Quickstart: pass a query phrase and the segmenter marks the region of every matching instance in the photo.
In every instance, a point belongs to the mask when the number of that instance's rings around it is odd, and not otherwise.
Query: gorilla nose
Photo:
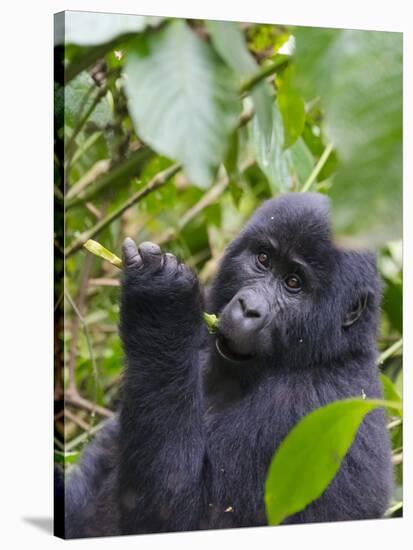
[[[244,297],[239,297],[238,300],[244,317],[249,318],[254,318],[259,319],[263,317],[263,313],[262,308],[259,304],[253,303]]]
[[[236,352],[242,355],[248,355],[253,354],[257,351],[256,347],[258,342],[257,338],[261,329],[267,320],[269,311],[267,300],[258,292],[252,289],[242,291],[235,296],[233,298],[223,311],[220,320],[220,330],[221,334],[227,341],[230,347]]]

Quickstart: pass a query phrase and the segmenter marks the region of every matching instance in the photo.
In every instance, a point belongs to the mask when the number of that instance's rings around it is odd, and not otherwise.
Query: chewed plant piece
[[[203,315],[204,320],[207,326],[208,330],[211,334],[215,334],[218,328],[219,324],[219,319],[215,314],[211,314],[204,312]]]
[[[104,247],[96,241],[89,239],[83,246],[90,252],[97,256],[98,256],[108,261],[112,264],[121,269],[123,267],[121,259],[117,256]]]

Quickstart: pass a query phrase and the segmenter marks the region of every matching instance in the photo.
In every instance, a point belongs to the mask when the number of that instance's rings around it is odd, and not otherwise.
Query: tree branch
[[[106,174],[102,175],[97,179],[95,184],[91,183],[86,186],[80,186],[78,181],[75,185],[77,187],[76,194],[70,189],[67,194],[68,198],[65,205],[67,209],[78,205],[90,200],[98,193],[110,186],[116,185],[119,183],[128,183],[133,176],[137,175],[138,171],[141,167],[153,154],[151,150],[145,146],[132,153],[126,160],[116,165],[111,171]]]
[[[325,149],[322,154],[320,158],[310,175],[302,187],[301,192],[307,192],[310,188],[313,183],[324,166],[327,160],[333,149],[333,145],[331,142]]]
[[[291,57],[286,55],[279,55],[276,60],[272,63],[265,66],[261,68],[253,75],[249,78],[241,85],[240,92],[242,94],[249,92],[258,84],[263,80],[272,75],[278,71],[283,70],[290,62]]]
[[[403,343],[403,338],[401,338],[391,346],[379,355],[377,362],[378,365],[382,365],[388,358],[398,351],[402,347]]]
[[[65,251],[65,257],[69,256],[81,248],[86,241],[94,237],[116,219],[122,215],[125,211],[140,201],[146,196],[167,183],[181,168],[181,164],[175,164],[163,171],[158,173],[147,185],[135,193],[119,207],[109,214],[90,229],[81,234],[78,238],[74,240],[71,244]]]

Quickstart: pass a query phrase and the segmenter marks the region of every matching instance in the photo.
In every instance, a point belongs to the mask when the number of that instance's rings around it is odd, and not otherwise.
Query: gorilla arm
[[[163,254],[157,245],[145,242],[137,249],[132,239],[126,239],[124,246],[124,271],[121,302],[121,335],[126,355],[126,369],[124,378],[122,408],[120,414],[120,435],[119,496],[122,533],[156,532],[194,529],[197,524],[203,455],[203,438],[201,424],[202,407],[199,356],[203,326],[200,291],[196,277],[171,254]]]

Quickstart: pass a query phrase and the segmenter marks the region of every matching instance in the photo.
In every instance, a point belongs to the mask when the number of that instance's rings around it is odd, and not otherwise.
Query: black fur
[[[301,417],[328,402],[353,396],[380,397],[375,344],[381,291],[373,254],[344,251],[332,244],[328,218],[328,202],[321,195],[307,193],[284,195],[263,205],[227,250],[204,305],[196,276],[171,255],[163,255],[156,245],[144,243],[138,251],[131,240],[125,241],[121,309],[121,333],[126,359],[122,404],[116,419],[111,420],[85,452],[79,467],[70,475],[66,488],[66,538],[78,537],[266,525],[262,490],[268,467],[277,446]],[[321,497],[285,523],[297,523],[382,517],[388,503],[392,482],[390,451],[383,410],[376,410],[366,417],[336,477]],[[202,310],[219,314],[221,323],[218,336],[208,335],[202,319]],[[287,289],[285,279],[291,273],[301,279],[302,290]],[[256,257],[265,253],[270,265],[264,266]]]

